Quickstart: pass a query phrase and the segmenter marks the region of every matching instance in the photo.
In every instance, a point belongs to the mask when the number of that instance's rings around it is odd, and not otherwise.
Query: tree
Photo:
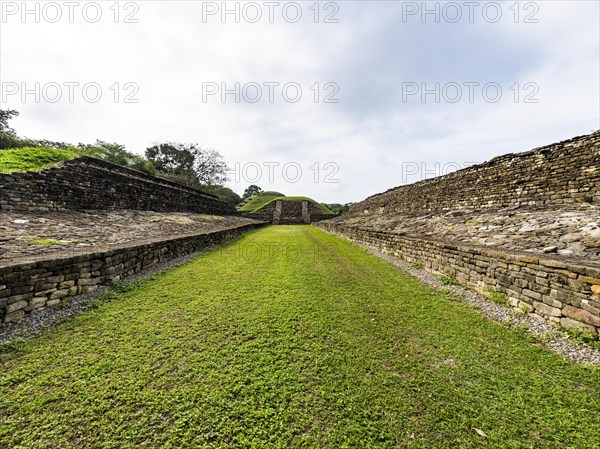
[[[84,144],[80,143],[74,150],[78,153],[104,160],[112,163],[137,170],[149,174],[156,174],[156,169],[152,162],[140,156],[126,150],[124,145],[116,143],[110,143],[97,139],[94,144]]]
[[[324,203],[324,204],[327,208],[333,212],[338,214],[342,214],[348,211],[353,203],[339,204],[341,203],[330,203],[328,204]]]
[[[155,175],[157,171],[152,162],[139,155],[132,154],[128,162],[128,167],[148,174]]]
[[[197,144],[193,143],[189,144],[167,142],[155,145],[146,149],[145,155],[154,165],[161,175],[193,187],[198,187],[202,185],[223,185],[226,181],[227,166],[222,155],[215,150],[202,148]]]
[[[215,185],[206,185],[201,187],[200,186],[200,190],[212,194],[216,196],[221,200],[234,206],[235,206],[241,202],[241,197],[231,189],[223,186]]]
[[[146,158],[152,161],[157,170],[161,173],[166,174],[180,174],[193,173],[193,166],[194,158],[191,149],[184,144],[170,143],[162,143],[157,145],[147,148],[145,152]]]
[[[96,157],[109,162],[123,166],[127,166],[130,158],[134,155],[125,149],[125,146],[117,143],[110,143],[97,139],[94,144],[79,144],[79,147],[88,151],[89,155]]]
[[[9,120],[19,115],[19,111],[13,110],[8,109],[6,110],[0,110],[0,133],[16,136],[16,132],[8,125]]]
[[[8,110],[0,110],[0,149],[13,148],[11,147],[19,146],[19,140],[17,136],[16,131],[9,126],[8,122],[13,118],[19,115],[18,111],[14,110],[6,109]]]
[[[251,196],[261,194],[262,190],[259,186],[255,185],[251,185],[245,189],[243,196],[243,199],[247,198]]]

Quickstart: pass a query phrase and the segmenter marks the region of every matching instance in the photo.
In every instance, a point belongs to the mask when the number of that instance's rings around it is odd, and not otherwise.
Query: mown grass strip
[[[123,448],[146,447],[178,448],[283,447],[360,448],[597,448],[600,444],[599,404],[600,378],[598,368],[571,365],[546,349],[529,343],[522,335],[494,324],[401,273],[392,266],[345,241],[308,226],[276,226],[257,231],[236,242],[144,282],[40,338],[19,345],[19,351],[3,365],[0,381],[0,447],[55,448]]]

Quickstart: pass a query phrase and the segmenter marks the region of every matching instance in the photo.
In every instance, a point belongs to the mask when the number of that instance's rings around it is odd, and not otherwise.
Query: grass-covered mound
[[[10,173],[19,172],[38,171],[52,166],[64,161],[77,157],[77,153],[73,151],[57,149],[45,147],[28,148],[20,148],[0,150],[0,173],[6,174]]]
[[[190,263],[128,287],[117,285],[95,309],[33,340],[6,349],[0,371],[0,448],[386,448],[450,449],[455,448],[571,448],[600,448],[600,370],[571,364],[540,345],[532,344],[525,335],[495,324],[447,294],[434,291],[357,246],[309,226],[271,226],[251,234],[222,249],[202,255]]]
[[[273,191],[266,191],[259,193],[258,196],[281,197],[285,197],[285,195],[279,192]]]
[[[251,196],[247,198],[237,206],[239,211],[251,213],[256,211],[263,207],[272,200],[276,198],[280,198],[286,196],[278,192],[272,191],[266,191],[259,194]]]
[[[308,197],[300,196],[285,196],[278,192],[266,191],[254,196],[250,197],[238,205],[238,210],[243,212],[252,213],[257,212],[264,207],[274,201],[303,201],[305,200],[318,205],[324,213],[333,214],[326,206]]]

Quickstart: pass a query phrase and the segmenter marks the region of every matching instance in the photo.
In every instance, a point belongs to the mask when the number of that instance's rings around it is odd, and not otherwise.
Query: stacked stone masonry
[[[237,215],[234,207],[219,200],[215,196],[163,179],[93,158],[81,157],[66,162],[59,166],[53,167],[37,172],[7,174],[0,174],[0,209],[11,211],[49,211],[72,210],[113,210],[126,209],[168,212],[190,212],[219,215]]]
[[[354,242],[395,256],[410,263],[422,263],[428,271],[449,276],[462,284],[474,287],[481,291],[498,291],[506,294],[511,305],[542,319],[558,323],[566,328],[575,328],[594,334],[600,332],[600,264],[582,264],[557,258],[533,256],[525,253],[491,250],[477,246],[459,245],[446,242],[389,232],[367,230],[323,221],[314,225],[324,230],[338,234]]]
[[[600,263],[585,257],[576,258],[551,254],[536,254],[509,248],[495,249],[481,245],[458,242],[446,233],[443,238],[419,235],[420,228],[403,232],[383,228],[415,213],[447,215],[453,211],[516,211],[533,212],[550,208],[572,208],[577,204],[585,203],[595,210],[600,203],[600,130],[594,133],[518,154],[510,154],[444,176],[394,188],[355,204],[348,213],[338,218],[317,223],[318,227],[330,232],[337,233],[357,243],[390,253],[405,261],[422,263],[428,271],[449,276],[461,283],[483,290],[492,290],[505,293],[511,305],[541,319],[595,334],[600,332]]]
[[[274,201],[268,204],[255,213],[247,214],[248,217],[270,222],[274,224],[306,224],[332,218],[332,215],[325,213],[318,204],[304,200],[291,200],[287,201]]]
[[[483,164],[474,166],[443,176],[397,187],[380,194],[372,196],[352,207],[349,214],[372,214],[389,212],[428,211],[442,211],[462,209],[482,209],[565,204],[586,202],[600,204],[600,131],[522,153],[503,155]]]
[[[250,231],[264,225],[260,223],[253,223],[213,232],[181,237],[74,256],[51,259],[0,267],[0,323],[17,320],[32,312],[58,303],[65,298],[78,294],[96,290],[100,284],[108,284],[135,273],[154,264],[194,252],[232,239],[244,232]]]

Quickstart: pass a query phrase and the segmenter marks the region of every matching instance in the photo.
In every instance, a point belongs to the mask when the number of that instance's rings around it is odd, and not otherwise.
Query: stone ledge
[[[100,284],[107,284],[133,274],[151,265],[228,241],[244,232],[250,231],[266,225],[266,223],[252,223],[211,232],[177,237],[74,256],[66,256],[12,265],[0,268],[0,283],[4,288],[0,291],[3,295],[0,301],[0,322],[14,321],[22,318],[33,311],[52,305],[70,296],[96,290]],[[43,286],[43,290],[33,293],[37,284]],[[26,291],[31,293],[12,293]]]
[[[533,257],[529,254],[512,251],[491,250],[465,245],[456,245],[428,237],[424,238],[385,231],[377,231],[323,221],[313,225],[326,231],[339,234],[353,241],[382,251],[393,252],[394,256],[408,262],[421,262],[425,269],[436,274],[443,274],[457,279],[462,283],[480,290],[493,290],[505,293],[512,306],[533,312],[542,319],[568,328],[577,327],[582,331],[598,334],[600,330],[600,295],[597,288],[600,282],[600,276],[597,276],[600,265],[596,263],[585,264],[580,260],[559,259],[551,257]]]

